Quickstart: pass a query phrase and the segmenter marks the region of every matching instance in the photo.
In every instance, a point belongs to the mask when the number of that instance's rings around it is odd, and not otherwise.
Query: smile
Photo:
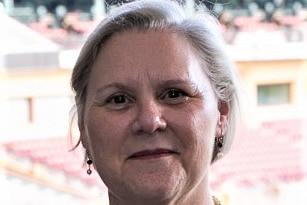
[[[165,149],[157,149],[153,150],[145,150],[137,152],[128,157],[128,159],[137,160],[145,160],[158,158],[172,156],[170,155],[179,154],[176,152],[171,150]]]

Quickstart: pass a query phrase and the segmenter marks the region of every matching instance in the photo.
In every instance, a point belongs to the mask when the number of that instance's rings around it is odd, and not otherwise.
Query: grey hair
[[[208,13],[204,12],[200,15],[188,16],[185,12],[182,6],[175,2],[168,0],[138,0],[123,5],[113,11],[105,18],[101,22],[92,33],[84,44],[72,73],[71,85],[75,93],[75,97],[77,112],[79,123],[83,123],[84,108],[87,94],[87,88],[91,69],[101,48],[108,39],[117,33],[125,31],[134,30],[143,32],[152,31],[158,31],[175,32],[187,38],[188,39],[203,65],[204,71],[209,78],[216,94],[220,102],[226,102],[230,104],[230,111],[228,129],[224,136],[224,142],[223,151],[224,153],[228,151],[232,142],[236,127],[238,108],[238,101],[236,77],[232,62],[228,58],[224,49],[225,47],[219,31],[219,25],[216,19]],[[216,159],[216,149],[213,154],[213,161]]]

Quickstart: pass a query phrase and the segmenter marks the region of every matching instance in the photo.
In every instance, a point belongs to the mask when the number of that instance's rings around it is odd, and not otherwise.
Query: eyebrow
[[[181,79],[169,79],[171,80],[167,80],[163,81],[162,79],[162,82],[158,84],[158,87],[164,87],[178,85],[187,85],[195,90],[198,86],[194,84],[196,83],[189,81],[191,80]],[[125,84],[117,82],[115,82],[105,85],[102,86],[97,89],[96,93],[99,93],[107,89],[112,88],[116,88],[122,90],[128,90],[132,88],[132,87],[136,85],[136,84],[131,81],[129,82],[131,83]]]
[[[188,85],[190,87],[195,88],[198,86],[193,82],[189,80],[183,79],[175,79],[173,80],[167,80],[162,83],[161,84],[162,88],[163,86],[174,85],[183,85],[181,84]]]
[[[102,86],[97,89],[96,93],[102,92],[102,91],[107,89],[110,88],[116,88],[123,89],[127,89],[127,86],[121,83],[113,82],[115,83],[112,83],[105,85]]]

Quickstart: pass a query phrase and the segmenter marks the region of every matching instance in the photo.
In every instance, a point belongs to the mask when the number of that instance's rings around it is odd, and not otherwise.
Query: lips
[[[151,159],[163,157],[169,156],[174,154],[178,154],[176,152],[171,150],[165,149],[156,149],[152,150],[143,150],[135,153],[130,156],[129,157],[128,159],[142,160],[143,159]]]

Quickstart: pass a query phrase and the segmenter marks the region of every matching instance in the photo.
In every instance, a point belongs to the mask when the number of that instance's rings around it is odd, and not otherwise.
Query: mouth
[[[158,158],[170,156],[178,153],[174,151],[166,149],[156,149],[152,150],[143,150],[135,153],[128,157],[128,159],[137,160],[145,160]]]

